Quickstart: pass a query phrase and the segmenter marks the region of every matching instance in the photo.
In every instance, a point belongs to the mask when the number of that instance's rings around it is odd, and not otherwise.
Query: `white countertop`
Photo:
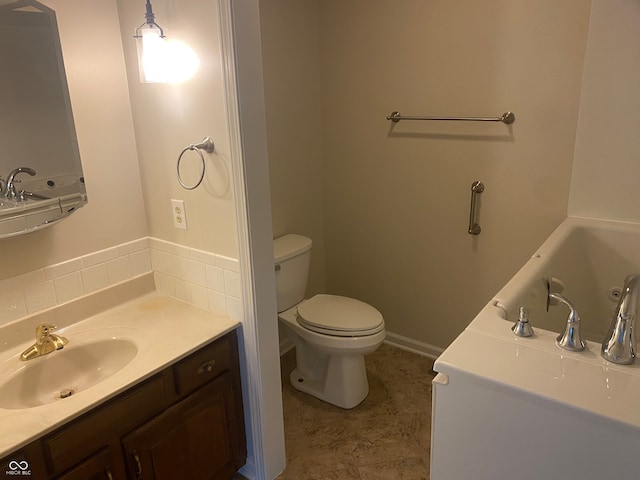
[[[33,333],[26,339],[27,332],[34,332],[37,324],[47,322],[56,324],[60,329],[55,332],[69,339],[69,348],[76,342],[80,343],[100,338],[127,338],[136,343],[138,350],[133,360],[123,368],[101,382],[64,399],[31,408],[6,410],[0,408],[0,458],[109,399],[204,345],[238,327],[238,322],[197,308],[154,291],[149,291],[150,278],[141,278],[105,292],[86,297],[77,305],[69,305],[21,320],[19,324],[0,327],[0,383],[9,374],[29,363],[40,359],[21,362],[18,355],[34,342]],[[123,303],[117,302],[118,297],[130,297]],[[89,311],[91,315],[78,318]],[[58,354],[53,351],[50,356]]]

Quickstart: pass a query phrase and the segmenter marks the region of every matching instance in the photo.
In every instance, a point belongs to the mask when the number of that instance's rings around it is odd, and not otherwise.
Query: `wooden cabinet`
[[[12,461],[28,462],[31,467],[31,478],[48,480],[187,479],[199,480],[228,479],[246,462],[246,451],[237,342],[237,334],[233,331],[91,411],[0,461],[0,465],[7,465]]]
[[[123,439],[129,477],[139,479],[153,478],[159,480],[228,478],[237,470],[234,455],[234,424],[228,420],[233,418],[233,407],[228,400],[233,398],[232,388],[228,375],[224,374],[208,385],[198,390],[160,415],[135,430]]]

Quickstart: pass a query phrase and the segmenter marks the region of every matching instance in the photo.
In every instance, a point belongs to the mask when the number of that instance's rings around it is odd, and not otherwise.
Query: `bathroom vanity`
[[[130,361],[96,382],[64,398],[45,395],[29,383],[36,374],[28,364],[7,373],[7,365],[17,361],[16,354],[23,344],[3,352],[0,390],[13,378],[23,375],[26,380],[14,399],[9,391],[3,391],[5,400],[0,399],[0,472],[8,476],[28,476],[35,479],[162,479],[195,478],[228,479],[246,462],[246,447],[238,351],[237,322],[205,312],[162,295],[152,292],[59,330],[70,342],[63,349],[23,363],[40,362],[36,372],[46,372],[45,364],[66,353],[81,370],[95,360],[88,352],[86,359],[79,361],[72,355],[74,345],[84,355],[86,346],[98,346],[102,342],[117,341],[121,351],[125,341],[134,343],[136,351]],[[100,376],[92,366],[75,381],[71,380],[69,386],[80,385],[86,376]],[[108,304],[117,293],[104,293],[97,303]],[[62,374],[74,368],[57,361]],[[106,357],[103,370],[109,371],[110,360]],[[48,320],[61,314],[48,312]]]

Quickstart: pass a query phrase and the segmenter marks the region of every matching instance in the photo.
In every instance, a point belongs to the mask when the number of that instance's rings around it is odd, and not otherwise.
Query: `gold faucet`
[[[67,338],[50,333],[58,327],[48,324],[41,324],[36,327],[36,343],[30,347],[20,355],[21,360],[25,361],[42,356],[63,348],[68,342]]]

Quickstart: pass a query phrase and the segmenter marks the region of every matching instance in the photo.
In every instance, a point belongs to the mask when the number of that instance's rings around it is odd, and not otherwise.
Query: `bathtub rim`
[[[555,342],[558,332],[535,328],[534,336],[526,338],[515,337],[510,329],[512,321],[506,319],[506,302],[531,279],[541,275],[551,255],[575,228],[603,228],[614,231],[640,233],[640,223],[577,217],[567,217],[550,235],[516,274],[500,289],[471,322],[465,330],[435,361],[434,371],[445,374],[461,376],[475,382],[490,382],[498,388],[513,390],[558,403],[581,415],[612,421],[640,430],[640,409],[634,406],[640,396],[640,360],[632,365],[618,365],[605,361],[600,355],[601,344],[589,341],[585,352],[570,352],[560,349]],[[562,372],[560,382],[557,372]]]

